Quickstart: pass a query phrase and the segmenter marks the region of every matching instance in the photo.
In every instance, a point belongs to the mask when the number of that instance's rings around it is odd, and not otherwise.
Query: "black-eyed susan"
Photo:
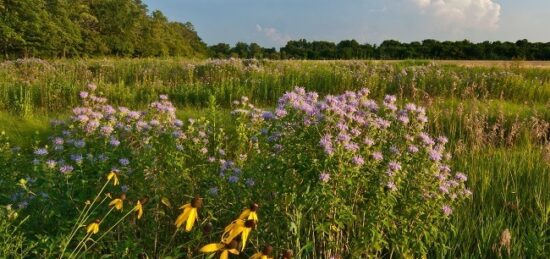
[[[119,184],[119,181],[117,173],[113,171],[111,171],[107,176],[107,180],[110,181],[112,180],[113,181],[113,185],[116,186]]]
[[[99,226],[100,222],[101,221],[97,220],[91,223],[87,226],[87,230],[86,230],[88,234],[97,234],[99,231]]]
[[[257,209],[259,208],[258,204],[254,203],[252,203],[249,208],[246,209],[240,214],[239,219],[242,220],[254,220],[256,224],[258,222]]]
[[[191,203],[186,204],[179,208],[183,210],[182,212],[177,218],[175,222],[176,227],[178,228],[184,224],[182,223],[186,223],[185,227],[185,231],[187,232],[191,231],[194,224],[197,219],[198,214],[198,210],[202,205],[202,198],[198,197],[195,197],[192,201]]]
[[[142,204],[140,200],[138,200],[135,205],[133,210],[137,213],[137,218],[140,219],[142,217],[143,213],[143,208]]]
[[[219,252],[220,254],[220,259],[226,259],[229,257],[229,253],[236,255],[239,255],[239,251],[237,249],[238,245],[237,241],[233,240],[227,244],[225,243],[213,243],[203,246],[199,251],[203,253],[210,253]]]
[[[109,204],[109,207],[113,207],[118,210],[122,210],[123,208],[123,201],[125,200],[126,196],[125,194],[122,194],[120,198],[113,199]]]
[[[258,252],[251,256],[250,259],[273,259],[272,255],[271,257],[272,250],[273,252],[273,247],[267,244],[261,252]]]
[[[251,220],[236,220],[226,227],[224,232],[222,236],[222,243],[228,243],[234,240],[239,236],[242,243],[241,251],[243,251],[246,245],[247,240],[249,235],[252,230],[256,225],[255,221],[250,219]]]

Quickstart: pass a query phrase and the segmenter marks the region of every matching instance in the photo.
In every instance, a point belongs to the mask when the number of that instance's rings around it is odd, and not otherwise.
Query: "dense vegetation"
[[[344,40],[337,43],[322,41],[308,41],[304,39],[290,41],[278,51],[274,48],[264,48],[255,43],[248,44],[241,42],[232,47],[224,43],[217,44],[209,47],[212,56],[218,58],[236,57],[247,58],[292,59],[326,60],[343,59],[431,59],[454,60],[550,60],[550,43],[530,42],[526,40],[519,40],[515,43],[498,41],[492,42],[486,41],[478,43],[473,43],[467,40],[459,41],[440,41],[428,39],[421,42],[402,43],[395,40],[387,40],[378,45],[374,45],[367,43],[361,44],[354,40]]]
[[[267,242],[277,250],[291,249],[297,257],[348,256],[411,256],[484,258],[489,257],[549,257],[550,181],[550,70],[514,66],[497,68],[465,67],[418,62],[383,63],[360,61],[284,61],[222,60],[189,62],[175,59],[109,59],[83,61],[65,60],[54,61],[28,60],[4,62],[0,67],[0,130],[6,130],[0,141],[1,188],[0,203],[12,205],[0,211],[0,233],[6,240],[0,250],[5,255],[28,253],[34,256],[55,256],[67,244],[69,253],[87,236],[85,229],[76,232],[72,241],[68,237],[81,209],[105,185],[107,171],[117,168],[123,189],[108,182],[107,190],[115,199],[125,192],[124,212],[113,211],[99,228],[100,242],[85,252],[134,257],[139,255],[189,257],[207,242],[219,242],[220,230],[252,201],[259,202],[259,222],[242,254],[251,255]],[[190,233],[175,232],[174,220],[178,217],[180,204],[189,203],[196,194],[204,198],[199,220]],[[471,191],[471,198],[455,203],[449,188],[457,183],[439,186],[429,182],[430,174],[449,171]],[[451,200],[439,199],[423,202],[416,185],[444,192]],[[417,121],[425,121],[422,111],[408,102],[424,105],[428,122],[422,130],[434,139],[418,132]],[[131,209],[148,195],[142,219],[137,219]],[[440,159],[437,150],[445,150],[450,167],[434,162]],[[371,112],[375,116],[370,124],[363,124],[359,115]],[[399,180],[378,186],[372,183],[389,176]],[[123,215],[128,215],[111,233],[108,227]],[[103,203],[94,215],[110,212],[107,204]],[[423,142],[413,144],[422,151],[416,156],[408,155],[418,151],[409,144],[419,139]],[[383,162],[377,163],[371,151],[379,151]],[[86,82],[97,82],[97,89],[88,87]],[[105,96],[113,106],[106,106],[106,100],[93,95]],[[52,127],[48,127],[48,119],[54,119]],[[353,144],[362,140],[358,150]]]
[[[188,23],[171,22],[159,11],[155,11],[149,14],[146,6],[139,0],[25,0],[0,0],[0,59],[12,59],[22,57],[37,57],[46,58],[69,57],[112,56],[137,57],[162,56],[204,57],[206,53],[206,47],[196,33],[192,24]]]

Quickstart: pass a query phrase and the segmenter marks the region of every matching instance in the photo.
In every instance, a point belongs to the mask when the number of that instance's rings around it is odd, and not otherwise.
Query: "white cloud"
[[[415,4],[426,14],[432,16],[435,22],[451,30],[458,31],[465,29],[490,30],[497,29],[499,24],[501,6],[493,0],[410,0]]]
[[[270,27],[263,27],[258,24],[256,24],[256,30],[261,33],[270,40],[280,45],[283,45],[287,43],[291,38],[289,35],[283,34],[279,32],[276,28]]]

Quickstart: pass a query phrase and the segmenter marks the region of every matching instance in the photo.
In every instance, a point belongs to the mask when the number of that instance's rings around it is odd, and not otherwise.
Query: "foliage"
[[[22,57],[40,57],[44,58],[105,56],[105,55],[134,57],[139,56],[167,56],[200,57],[206,55],[206,47],[199,37],[190,23],[171,22],[159,11],[155,11],[149,16],[147,8],[140,0],[96,0],[92,1],[44,0],[25,0],[23,1],[0,1],[0,52],[3,59],[12,59]]]

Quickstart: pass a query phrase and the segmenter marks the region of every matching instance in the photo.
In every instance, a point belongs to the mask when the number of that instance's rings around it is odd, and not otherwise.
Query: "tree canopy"
[[[148,56],[183,56],[188,57],[205,56],[207,51],[206,46],[199,37],[190,23],[171,22],[159,11],[154,11],[150,15],[146,5],[139,0],[0,0],[0,52],[4,58],[33,57],[49,58],[54,57],[103,56],[143,57]]]

